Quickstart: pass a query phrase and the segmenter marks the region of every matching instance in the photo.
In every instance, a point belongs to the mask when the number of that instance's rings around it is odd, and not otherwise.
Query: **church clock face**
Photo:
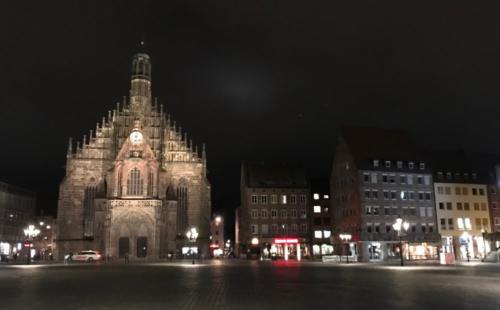
[[[139,131],[135,131],[130,134],[130,139],[133,144],[141,144],[143,140],[143,136],[142,133],[138,132]]]

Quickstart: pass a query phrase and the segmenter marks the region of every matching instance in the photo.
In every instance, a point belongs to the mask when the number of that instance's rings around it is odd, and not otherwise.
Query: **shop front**
[[[295,237],[282,237],[265,240],[264,241],[260,249],[261,259],[282,259],[287,260],[291,259],[296,260],[300,260],[305,257],[309,257],[309,250],[305,241]]]

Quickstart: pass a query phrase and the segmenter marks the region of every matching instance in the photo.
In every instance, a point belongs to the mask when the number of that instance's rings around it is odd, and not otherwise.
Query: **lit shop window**
[[[317,205],[313,207],[314,209],[314,213],[321,213],[321,206]]]
[[[320,195],[318,193],[314,193],[313,195],[313,199],[315,200],[319,200],[320,199]]]

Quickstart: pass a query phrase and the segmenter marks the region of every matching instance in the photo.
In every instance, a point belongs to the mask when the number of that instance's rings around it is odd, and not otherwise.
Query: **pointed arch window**
[[[154,181],[153,172],[149,171],[148,174],[147,192],[147,196],[149,196],[149,197],[153,196],[153,183]]]
[[[127,181],[127,195],[137,196],[143,194],[143,179],[141,178],[140,171],[136,168],[135,168],[130,171],[129,177]]]

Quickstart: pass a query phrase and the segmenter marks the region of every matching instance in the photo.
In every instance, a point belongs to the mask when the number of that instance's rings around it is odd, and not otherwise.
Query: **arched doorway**
[[[137,240],[137,257],[146,257],[147,255],[147,237],[138,237]]]
[[[122,237],[120,238],[119,239],[119,257],[121,258],[125,257],[126,254],[129,254],[130,250],[130,245],[129,238],[127,237]]]

